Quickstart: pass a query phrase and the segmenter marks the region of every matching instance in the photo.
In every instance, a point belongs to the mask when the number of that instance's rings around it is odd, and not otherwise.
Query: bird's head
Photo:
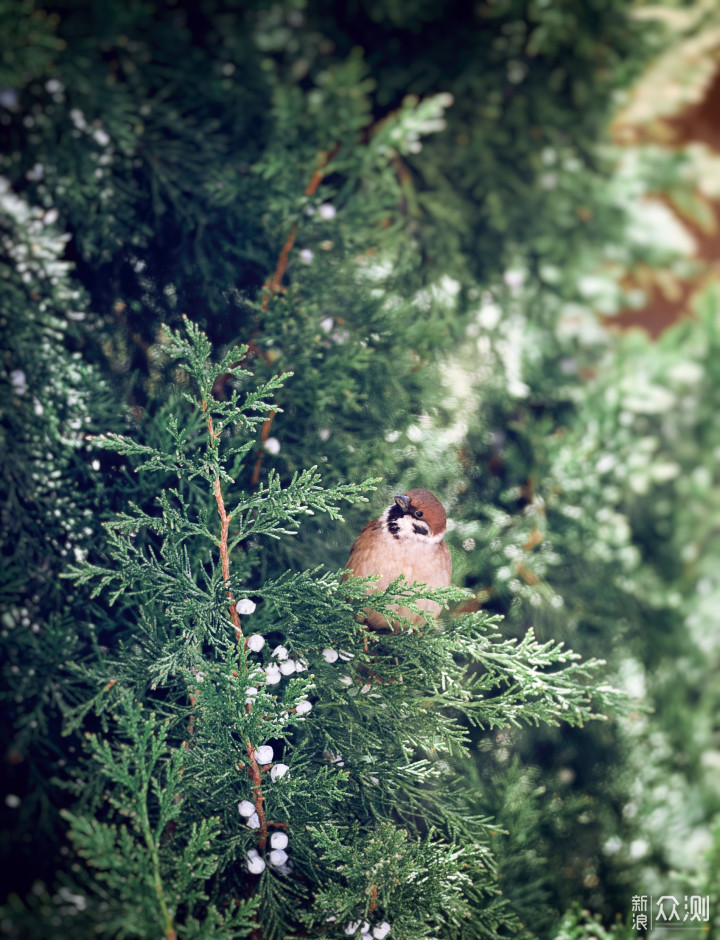
[[[446,529],[446,512],[441,502],[431,493],[424,489],[412,489],[401,495],[395,496],[393,502],[384,513],[384,520],[388,530],[393,537],[399,539],[409,538],[429,542],[440,542],[444,536]]]

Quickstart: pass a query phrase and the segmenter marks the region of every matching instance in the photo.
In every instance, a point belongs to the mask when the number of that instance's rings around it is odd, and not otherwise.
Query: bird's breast
[[[451,571],[449,551],[444,541],[436,542],[425,541],[419,537],[415,539],[397,539],[379,527],[364,534],[370,537],[360,538],[353,547],[348,564],[356,578],[375,574],[381,579],[377,586],[381,590],[402,574],[410,582],[424,583],[432,587],[449,586]]]

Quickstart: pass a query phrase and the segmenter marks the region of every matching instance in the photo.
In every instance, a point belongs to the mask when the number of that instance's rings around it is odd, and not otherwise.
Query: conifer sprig
[[[212,843],[220,835],[220,818],[209,818],[194,822],[177,838],[178,825],[185,812],[183,778],[185,751],[172,746],[170,721],[148,710],[126,693],[115,700],[115,735],[113,740],[93,734],[87,736],[88,751],[105,778],[107,799],[112,811],[107,822],[70,812],[64,812],[76,852],[95,872],[94,890],[114,900],[106,907],[104,929],[108,936],[125,937],[147,936],[150,928],[167,940],[177,940],[176,919],[179,911],[185,924],[198,918],[207,924],[207,933],[181,930],[181,936],[215,936],[247,935],[257,901],[246,899],[221,912],[207,901],[206,884],[218,866]]]
[[[101,845],[123,844],[132,865],[147,865],[152,877],[134,890],[147,892],[144,917],[182,935],[204,904],[209,917],[231,897],[252,896],[257,902],[259,938],[278,940],[308,929],[338,938],[367,924],[380,935],[406,940],[444,931],[461,937],[467,910],[487,906],[488,923],[512,920],[490,901],[495,890],[487,820],[471,810],[453,766],[472,752],[472,728],[493,729],[523,722],[581,722],[594,716],[592,683],[582,682],[598,663],[581,664],[562,644],[501,639],[496,619],[482,613],[417,623],[396,613],[399,605],[423,617],[420,600],[430,598],[446,609],[468,597],[458,588],[429,589],[400,577],[378,592],[375,578],[341,580],[346,572],[317,568],[261,579],[254,560],[265,540],[290,538],[300,518],[318,512],[339,520],[342,501],[358,502],[375,481],[324,487],[316,468],[295,473],[285,486],[272,470],[263,484],[244,492],[232,479],[227,467],[250,453],[280,378],[219,401],[211,393],[219,370],[231,369],[240,386],[253,380],[245,368],[232,366],[237,350],[213,366],[209,342],[189,323],[183,333],[173,333],[165,347],[187,374],[186,412],[202,419],[202,433],[186,432],[181,414],[170,424],[167,448],[141,448],[125,437],[104,440],[160,477],[162,489],[153,508],[132,507],[107,526],[109,563],[74,566],[75,578],[107,589],[124,617],[135,617],[134,644],[102,657],[92,673],[98,691],[92,705],[123,747],[98,737],[90,741],[93,760],[104,767],[116,814],[123,806],[135,825],[71,818],[75,841],[91,865],[105,872]],[[189,905],[176,904],[173,893],[178,876],[165,851],[166,841],[179,859],[194,851],[201,836],[211,842],[206,899],[189,891]],[[398,632],[370,633],[360,621],[368,605],[399,625]],[[83,703],[67,720],[76,727],[91,707]]]

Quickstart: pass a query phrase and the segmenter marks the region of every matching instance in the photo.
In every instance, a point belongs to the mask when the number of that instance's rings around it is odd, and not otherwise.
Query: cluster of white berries
[[[317,212],[317,216],[324,221],[330,221],[335,218],[337,211],[334,205],[330,203],[324,203],[317,207],[310,205],[306,207],[305,212],[308,217],[313,217]],[[309,248],[302,248],[299,253],[299,259],[303,264],[308,265],[312,264],[314,259],[314,252]],[[332,241],[326,240],[319,245],[325,250],[330,250],[334,247]]]
[[[320,320],[319,325],[322,330],[330,336],[328,337],[337,344],[342,344],[348,341],[351,335],[348,330],[336,324],[335,319],[329,315]]]
[[[322,652],[323,657],[328,664],[333,664],[339,660],[342,662],[348,662],[354,658],[354,654],[342,649],[338,650],[330,648],[325,648]],[[352,685],[352,678],[348,675],[344,675],[339,678],[340,683],[348,687]]]
[[[304,659],[292,659],[284,646],[280,645],[271,652],[271,659],[276,660],[257,672],[264,672],[266,685],[274,685],[279,683],[283,676],[287,677],[307,670],[308,662]],[[327,663],[332,664],[338,661],[348,662],[354,658],[354,654],[342,649],[324,648],[321,654]],[[265,646],[265,638],[259,634],[252,634],[246,639],[247,649],[258,654]],[[252,600],[246,598],[236,602],[236,609],[240,615],[248,615],[254,612],[256,605]],[[304,715],[310,712],[313,704],[305,699],[297,705],[295,710],[298,715]],[[255,686],[247,689],[248,701],[249,705],[259,691]],[[349,676],[344,676],[340,681],[348,686],[352,681]]]
[[[271,657],[274,661],[263,668],[256,670],[254,674],[259,676],[263,674],[266,685],[277,685],[283,677],[288,677],[308,670],[308,662],[302,658],[292,659],[284,646],[280,645],[273,650]],[[247,649],[258,654],[265,647],[265,638],[259,634],[252,634],[246,639]],[[236,609],[239,614],[244,615],[252,614],[256,608],[255,602],[248,598],[243,598],[236,603]],[[312,703],[306,699],[298,703],[295,709],[297,715],[304,716],[312,710]],[[254,698],[258,693],[258,687],[252,686],[247,689],[246,703],[252,705]]]
[[[271,835],[270,840],[270,850],[267,857],[270,864],[283,872],[289,871],[287,864],[289,859],[286,851],[289,841],[288,836],[282,832],[276,832]],[[246,863],[248,871],[253,874],[260,874],[266,869],[266,862],[260,855],[257,849],[250,849],[246,855]]]
[[[360,936],[360,940],[382,940],[389,935],[391,928],[390,922],[384,921],[373,928],[368,921],[359,921],[349,922],[346,926],[344,932],[347,936]],[[328,921],[335,921],[337,918],[331,917]]]
[[[269,684],[275,684],[280,681],[280,676],[289,676],[295,673],[300,673],[306,671],[308,667],[307,661],[303,659],[294,660],[290,657],[287,649],[282,646],[277,646],[271,654],[271,658],[275,659],[276,663],[271,663],[266,669],[266,682]],[[309,707],[306,711],[310,711]]]
[[[331,664],[336,662],[339,659],[344,662],[348,662],[354,658],[354,654],[343,649],[337,650],[330,648],[326,648],[321,652],[325,661]]]
[[[20,396],[25,394],[27,391],[27,383],[25,374],[21,369],[11,370],[10,379],[12,388],[16,395]]]
[[[254,804],[249,800],[242,800],[238,805],[238,810],[241,816],[245,817],[247,826],[252,829],[260,828],[260,820]],[[254,750],[254,758],[260,766],[266,766],[273,763],[274,753],[272,746],[268,745],[263,745]],[[285,776],[289,770],[289,766],[281,762],[273,764],[270,770],[270,777],[273,782]]]
[[[259,668],[251,675],[264,676],[265,685],[277,685],[283,677],[288,677],[306,671],[308,667],[307,661],[301,658],[297,660],[290,658],[288,651],[284,646],[278,646],[273,650],[271,657],[274,661],[263,668]],[[257,633],[248,638],[248,649],[254,652],[260,652],[266,643],[263,637]],[[296,705],[295,712],[301,716],[308,714],[312,708],[312,703],[305,698]],[[247,704],[253,704],[253,699],[258,693],[257,687],[252,686],[247,689]]]

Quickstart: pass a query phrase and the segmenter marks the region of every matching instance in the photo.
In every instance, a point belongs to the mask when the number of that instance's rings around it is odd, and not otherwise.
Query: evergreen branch
[[[262,790],[261,770],[255,756],[255,749],[251,742],[247,741],[247,749],[249,764],[247,772],[252,785],[253,795],[253,800],[259,821],[258,849],[261,851],[266,847],[268,835],[268,826],[264,809],[264,805],[265,799]]]
[[[165,892],[160,866],[160,861],[157,846],[156,837],[152,830],[148,813],[148,798],[150,783],[150,778],[143,780],[139,803],[140,817],[140,823],[145,843],[149,853],[152,867],[152,879],[159,906],[163,919],[166,940],[176,940],[176,933],[174,928],[173,919],[166,901]]]
[[[177,330],[171,330],[165,325],[164,330],[167,341],[166,351],[170,357],[184,361],[187,365],[189,372],[197,384],[201,399],[208,401],[212,396],[213,384],[220,374],[226,373],[230,376],[251,376],[250,372],[242,367],[248,349],[244,346],[235,347],[227,351],[219,363],[212,363],[212,346],[205,333],[185,315],[183,315],[185,335]]]
[[[266,283],[261,308],[263,312],[267,311],[272,296],[281,289],[284,275],[287,268],[288,260],[296,239],[298,225],[294,224],[291,229],[278,258],[272,278]],[[315,170],[305,190],[305,196],[310,197],[315,194],[324,176],[324,172],[327,166],[340,150],[340,143],[335,143],[329,151],[321,153],[318,158]],[[272,426],[272,422],[276,412],[273,410],[264,422],[261,434],[262,446],[258,450],[251,480],[251,486],[256,486],[259,482],[265,449],[264,446],[267,440]]]
[[[151,446],[139,443],[123,435],[115,434],[105,434],[96,439],[100,447],[112,450],[124,456],[136,456],[142,458],[143,462],[138,469],[172,472],[179,475],[184,472],[193,474],[197,472],[195,464],[192,460],[184,457],[179,450],[172,454],[157,449]]]
[[[289,483],[283,487],[278,474],[272,469],[266,483],[261,485],[256,492],[240,501],[237,508],[245,514],[254,509],[255,517],[244,530],[245,536],[263,534],[277,537],[281,534],[296,534],[277,525],[277,519],[282,517],[292,519],[300,515],[313,515],[315,511],[321,512],[336,520],[342,520],[342,516],[334,504],[343,500],[350,502],[366,501],[366,497],[360,495],[363,491],[374,488],[379,479],[371,478],[359,484],[338,484],[329,489],[320,486],[321,476],[314,465],[309,469],[294,473]]]
[[[236,606],[236,602],[230,584],[230,571],[228,549],[228,535],[230,522],[232,517],[227,515],[223,498],[220,479],[216,478],[214,485],[214,492],[221,524],[221,533],[219,547],[221,557],[222,573],[227,597],[230,603],[229,608],[230,616],[234,626],[236,639],[238,644],[243,637],[241,621]]]

